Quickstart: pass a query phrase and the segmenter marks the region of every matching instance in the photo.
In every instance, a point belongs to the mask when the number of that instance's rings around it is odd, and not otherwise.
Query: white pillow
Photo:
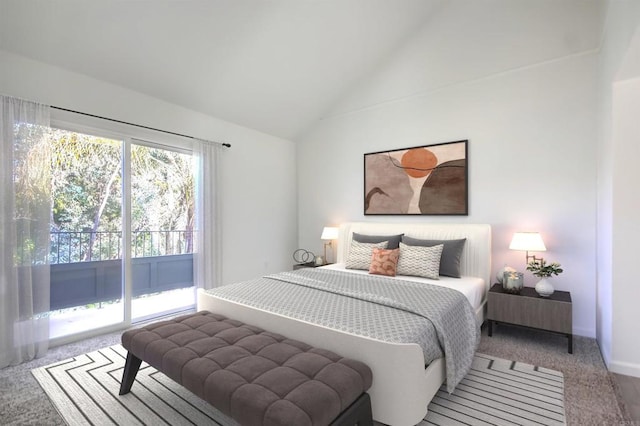
[[[389,241],[385,241],[378,243],[363,243],[352,240],[348,257],[346,261],[345,268],[352,269],[369,270],[373,251],[374,248],[381,248],[386,249]]]
[[[399,245],[400,250],[400,254],[397,266],[397,275],[407,275],[423,277],[433,279],[439,279],[440,260],[444,245],[441,244],[429,247],[423,246],[411,246],[401,242]]]

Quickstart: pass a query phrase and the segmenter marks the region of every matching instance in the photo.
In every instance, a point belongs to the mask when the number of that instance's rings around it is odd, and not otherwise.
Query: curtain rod
[[[115,119],[82,112],[65,108],[54,106],[50,106],[51,108],[56,109],[62,111],[69,112],[86,116],[105,120],[122,124],[128,125],[145,129],[159,132],[176,136],[197,140],[203,140],[207,142],[221,145],[228,148],[232,146],[228,143],[223,143],[214,141],[206,140],[187,135],[151,127],[137,124]]]

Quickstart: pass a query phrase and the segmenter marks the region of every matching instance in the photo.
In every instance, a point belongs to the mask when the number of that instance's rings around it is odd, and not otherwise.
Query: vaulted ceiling
[[[280,137],[293,140],[322,117],[335,114],[544,61],[595,49],[599,46],[603,2],[599,0],[149,0],[118,1],[56,0],[0,0],[0,49],[118,85],[172,103]]]

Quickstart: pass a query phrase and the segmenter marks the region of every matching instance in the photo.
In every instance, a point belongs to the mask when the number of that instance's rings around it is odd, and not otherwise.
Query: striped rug
[[[421,424],[427,425],[565,425],[564,406],[564,386],[563,373],[514,361],[506,360],[476,353],[471,369],[452,394],[448,394],[444,385],[429,404],[427,415]]]
[[[118,345],[45,366],[31,371],[65,421],[70,425],[236,425],[233,421],[153,368],[143,362],[131,392],[123,396],[117,395],[127,350]],[[428,406],[429,412],[421,425],[552,425],[565,423],[563,403],[564,386],[562,373],[517,362],[476,354],[472,369],[451,395],[443,387]]]

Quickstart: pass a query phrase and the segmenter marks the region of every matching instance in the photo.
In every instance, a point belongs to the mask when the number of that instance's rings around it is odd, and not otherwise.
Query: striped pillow
[[[396,273],[399,275],[407,275],[423,277],[433,279],[439,279],[440,260],[443,249],[443,244],[429,247],[423,246],[411,246],[401,242],[399,246],[400,254]]]
[[[386,249],[389,241],[385,241],[378,243],[361,243],[356,241],[352,241],[351,244],[348,257],[346,261],[345,268],[350,269],[368,270],[370,266],[373,250],[375,248],[381,248]]]
[[[374,248],[373,250],[369,272],[370,274],[392,276],[396,276],[396,269],[399,256],[399,249],[388,249]]]

